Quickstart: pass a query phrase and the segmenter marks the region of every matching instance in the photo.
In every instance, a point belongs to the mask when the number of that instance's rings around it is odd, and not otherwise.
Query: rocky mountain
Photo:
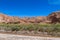
[[[19,18],[21,17],[10,16],[0,13],[0,23],[15,23],[13,24],[22,23],[60,23],[60,12],[58,11],[59,12],[54,12],[48,15],[49,16],[44,16],[32,17],[28,18],[30,17]]]

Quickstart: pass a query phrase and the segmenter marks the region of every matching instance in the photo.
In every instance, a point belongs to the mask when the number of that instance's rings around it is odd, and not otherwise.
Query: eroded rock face
[[[48,18],[51,22],[52,23],[60,23],[60,12],[54,12],[48,16]]]
[[[15,23],[13,24],[22,23],[60,23],[60,12],[55,12],[51,13],[51,14],[47,16],[43,16],[33,17],[29,17],[31,18],[27,17],[23,18],[17,17],[8,16],[4,14],[0,14],[0,23]]]
[[[37,23],[44,22],[46,19],[46,17],[34,17],[28,18],[29,17],[26,18],[25,16],[25,18],[13,17],[2,14],[0,14],[0,23]]]

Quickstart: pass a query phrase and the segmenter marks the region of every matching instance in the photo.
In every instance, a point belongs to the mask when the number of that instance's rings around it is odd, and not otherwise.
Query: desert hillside
[[[42,16],[32,17],[28,18],[30,17],[19,18],[21,17],[10,16],[0,13],[0,23],[15,23],[13,24],[22,23],[60,23],[60,12],[54,12],[52,13],[47,16]]]
[[[4,33],[13,34],[25,35],[36,36],[42,36],[49,37],[47,36],[52,37],[60,37],[60,12],[53,12],[47,16],[43,16],[31,17],[25,17],[23,18],[14,16],[10,16],[3,14],[0,13],[0,33]]]

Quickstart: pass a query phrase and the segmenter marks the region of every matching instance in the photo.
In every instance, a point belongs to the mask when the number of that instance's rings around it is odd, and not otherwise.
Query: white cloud
[[[60,5],[60,0],[48,0],[48,3],[51,4]]]

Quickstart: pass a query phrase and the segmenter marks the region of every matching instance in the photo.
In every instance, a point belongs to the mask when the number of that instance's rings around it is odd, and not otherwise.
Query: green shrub
[[[0,24],[0,29],[8,30],[17,31],[23,31],[21,30],[30,31],[34,31],[45,32],[49,32],[47,33],[52,32],[60,32],[60,24],[26,24],[28,25],[22,24]]]

